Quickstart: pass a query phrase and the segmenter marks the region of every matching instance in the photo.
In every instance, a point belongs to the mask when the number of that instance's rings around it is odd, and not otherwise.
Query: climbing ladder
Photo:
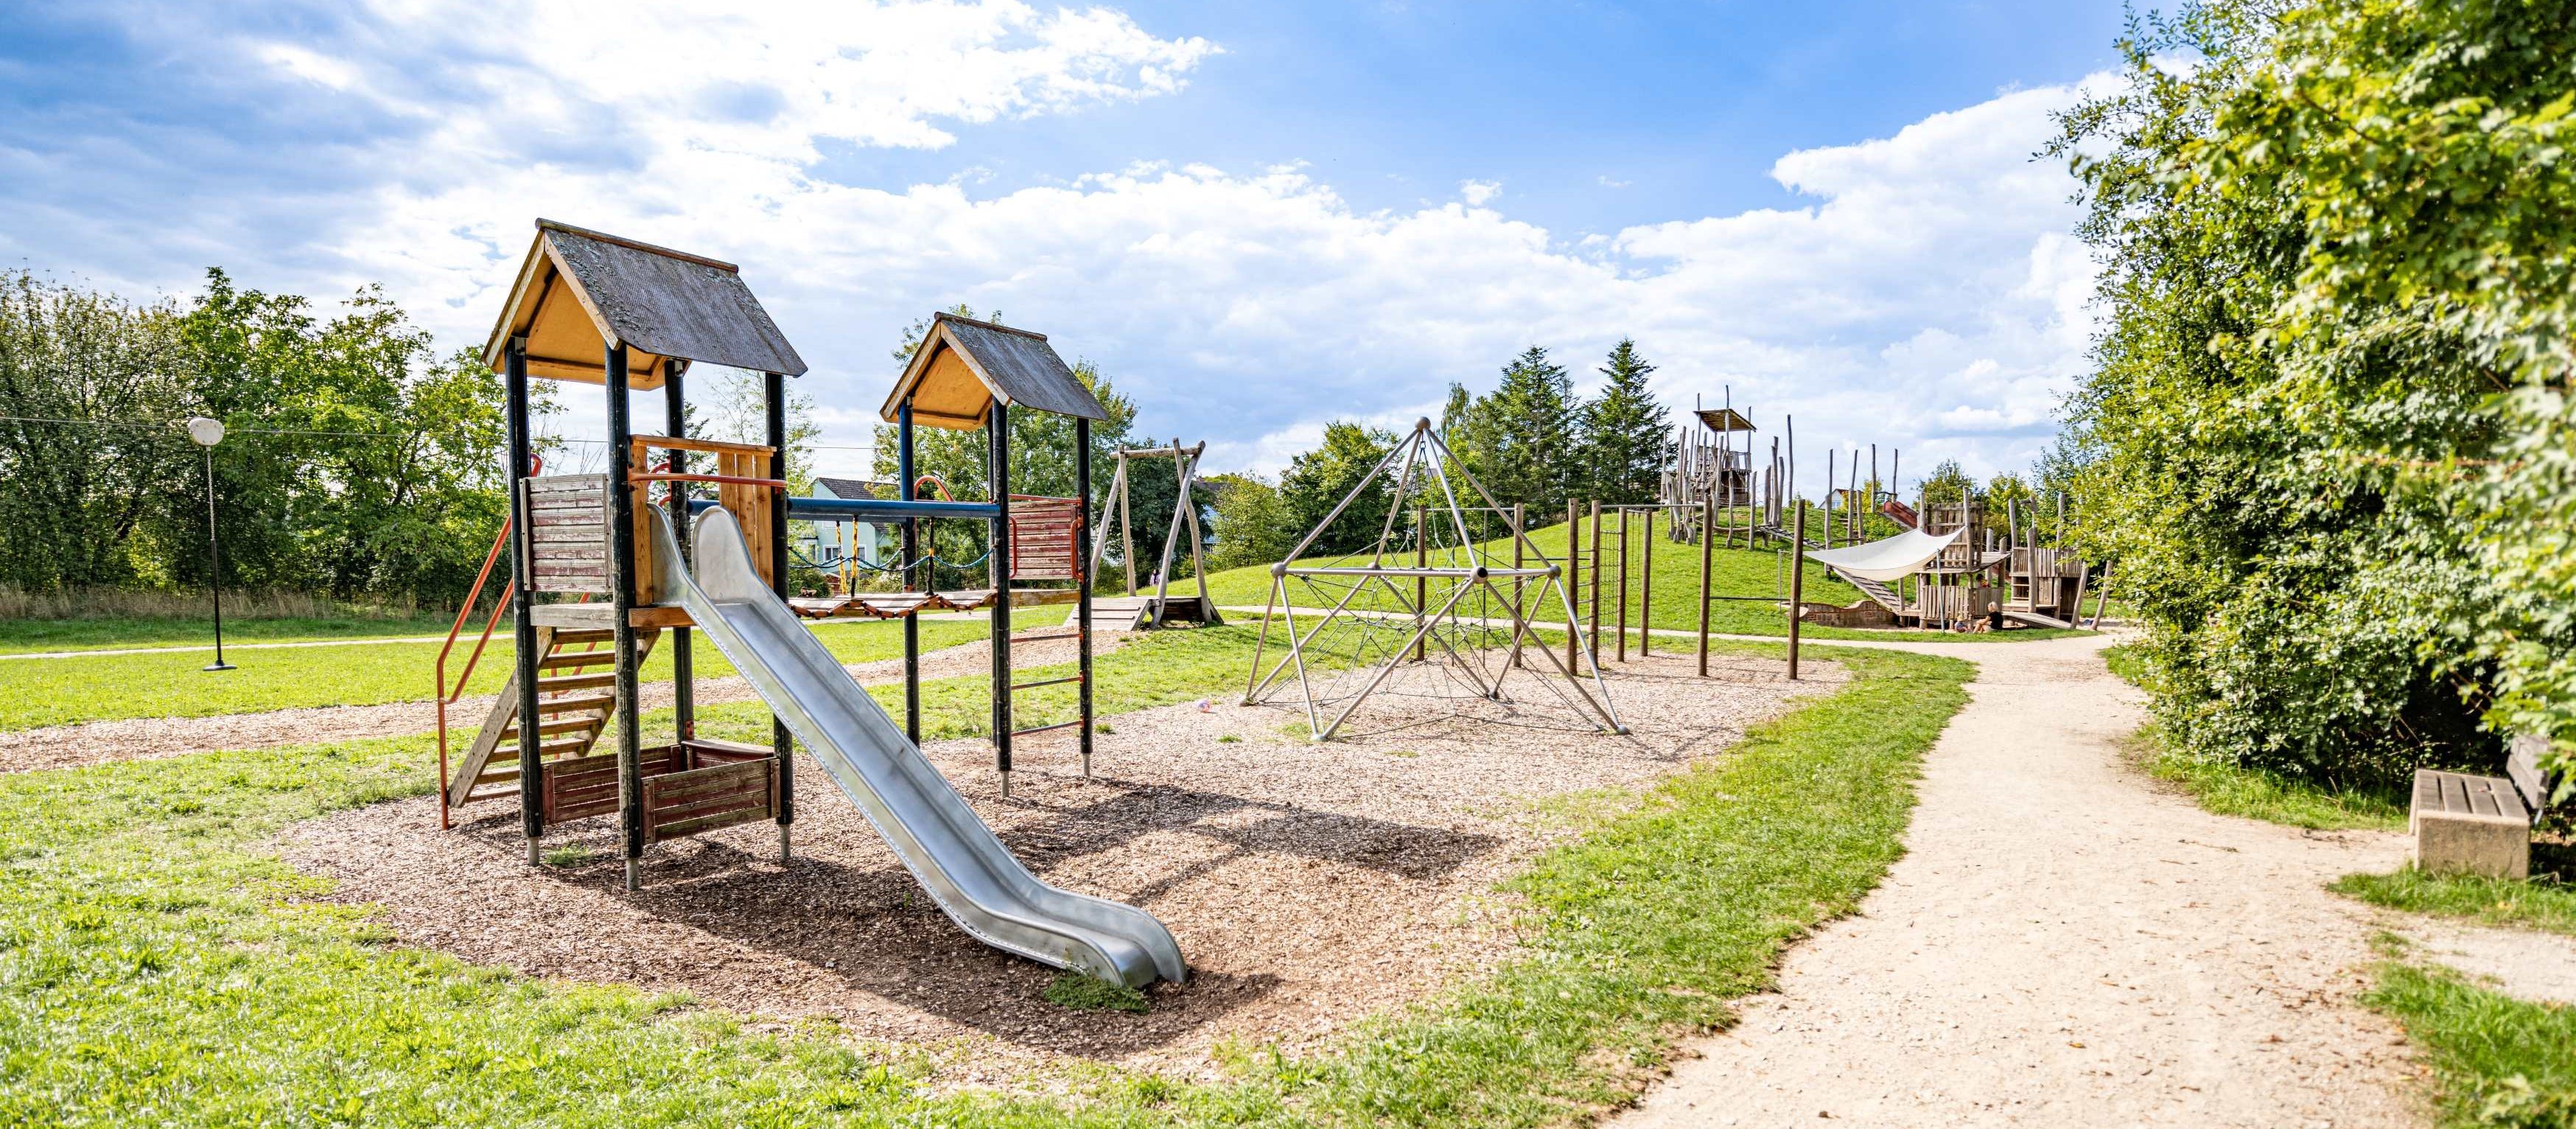
[[[536,644],[539,654],[537,751],[541,760],[552,761],[587,756],[614,715],[615,653],[610,630],[538,627]],[[520,793],[520,697],[515,670],[499,692],[473,744],[455,765],[446,786],[447,804],[453,810],[475,800],[514,797]],[[636,631],[638,665],[648,657],[661,632],[652,628]]]

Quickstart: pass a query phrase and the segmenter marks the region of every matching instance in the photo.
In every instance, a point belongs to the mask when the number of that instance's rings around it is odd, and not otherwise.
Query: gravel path
[[[0,774],[213,751],[250,749],[430,733],[437,723],[429,701],[415,701],[362,706],[335,706],[189,718],[143,718],[0,732]],[[925,680],[987,673],[989,658],[987,642],[980,640],[923,654],[922,673]],[[470,744],[492,700],[487,693],[463,697],[449,712],[452,739]],[[1076,648],[1070,640],[1016,644],[1014,665],[1024,668],[1073,661]],[[739,676],[699,679],[696,699],[702,706],[750,700],[756,696]],[[901,682],[900,658],[847,665],[846,669],[867,686]],[[647,711],[672,705],[673,686],[665,681],[641,686],[641,704]],[[1106,655],[1121,646],[1128,636],[1103,633],[1094,636],[1095,655]]]
[[[1621,1123],[1630,1127],[1813,1124],[1820,1118],[1877,1125],[2413,1125],[2419,1112],[2404,1083],[2416,1071],[2397,1027],[2352,1002],[2366,983],[2374,912],[2320,888],[2346,872],[2392,869],[2403,861],[2403,841],[2386,833],[2314,833],[2210,814],[2142,778],[2123,762],[2118,743],[2141,722],[2140,695],[2103,670],[2097,637],[2031,643],[1941,646],[1937,651],[1981,664],[1968,704],[1928,756],[1905,856],[1859,911],[1787,955],[1776,993],[1749,1000],[1737,1029],[1707,1041]]]

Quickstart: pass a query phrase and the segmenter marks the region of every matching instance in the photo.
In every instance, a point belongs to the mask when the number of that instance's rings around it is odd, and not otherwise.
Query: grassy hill
[[[1760,598],[1716,601],[1711,608],[1710,629],[1719,634],[1786,635],[1786,571],[1781,554],[1770,549],[1718,548],[1712,555],[1712,595]],[[1665,541],[1658,521],[1652,573],[1651,626],[1660,629],[1696,630],[1701,551],[1698,546]],[[1262,608],[1270,599],[1271,579],[1266,566],[1253,566],[1210,574],[1210,593],[1221,606]],[[1606,634],[1616,615],[1619,539],[1614,522],[1605,522],[1600,619]],[[1647,579],[1642,518],[1626,536],[1631,628],[1643,623],[1639,595]],[[1863,596],[1819,565],[1806,565],[1804,596],[1810,601],[1849,605]],[[1808,625],[1801,635],[1822,638],[1960,638],[1939,632],[1834,629]],[[1561,523],[1532,531],[1531,541],[1553,560],[1564,560],[1567,528]],[[1370,592],[1354,603],[1377,610],[1396,610],[1392,599]],[[2037,639],[2069,634],[2055,631],[2017,630],[2000,637]],[[1508,561],[1511,544],[1505,539],[1485,543],[1485,548]],[[1315,602],[1292,583],[1292,598],[1301,609]],[[1585,600],[1586,576],[1574,579],[1577,602]],[[1562,615],[1550,609],[1537,614],[1542,621],[1561,622]],[[1299,563],[1319,565],[1335,562],[1316,557]],[[1434,563],[1464,564],[1461,553],[1453,560]]]

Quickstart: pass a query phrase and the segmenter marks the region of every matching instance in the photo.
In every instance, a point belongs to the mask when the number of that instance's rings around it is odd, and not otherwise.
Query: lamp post
[[[215,483],[212,465],[212,450],[225,437],[226,427],[221,421],[201,416],[189,418],[185,425],[191,439],[203,448],[209,519],[210,590],[212,601],[215,642],[215,662],[201,669],[210,672],[230,671],[236,668],[224,661],[222,650],[219,541],[216,525]]]

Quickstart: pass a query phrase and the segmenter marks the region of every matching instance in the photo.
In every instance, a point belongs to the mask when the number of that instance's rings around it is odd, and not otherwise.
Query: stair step
[[[556,646],[560,647],[565,645],[608,642],[613,640],[613,631],[606,629],[583,628],[579,629],[566,628],[556,630],[552,638]]]
[[[594,742],[586,737],[581,739],[541,743],[538,749],[540,757],[559,756],[577,753],[589,748]],[[505,761],[514,766],[518,763],[519,749],[514,744],[497,746],[493,751],[489,763],[500,763]]]
[[[540,693],[556,693],[574,690],[607,687],[615,685],[616,677],[614,671],[605,673],[578,675],[539,679],[537,685]]]
[[[487,800],[515,798],[521,794],[521,789],[514,786],[508,788],[488,792],[478,791],[471,793],[468,798],[468,802]],[[478,789],[480,783],[478,778]]]
[[[538,734],[541,738],[566,733],[593,731],[603,726],[607,720],[604,716],[548,721],[538,725]],[[519,728],[515,722],[503,731],[509,739],[515,740],[519,734]]]
[[[538,663],[540,671],[610,665],[615,661],[615,652],[610,650],[557,652],[542,659]]]
[[[597,695],[592,696],[540,699],[536,708],[540,714],[556,714],[593,709],[605,710],[613,708],[615,700],[613,695]]]

